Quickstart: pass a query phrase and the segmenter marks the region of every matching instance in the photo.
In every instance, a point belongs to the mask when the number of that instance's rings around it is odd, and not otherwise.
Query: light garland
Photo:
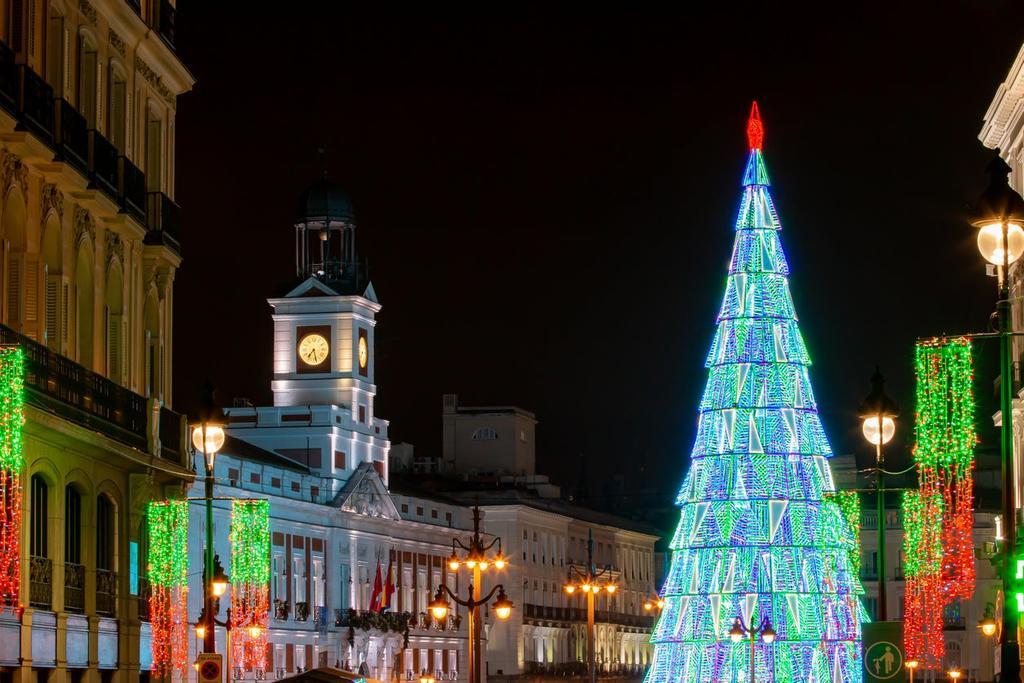
[[[748,126],[750,148],[735,231],[735,241],[716,332],[706,363],[709,371],[688,472],[679,493],[680,521],[670,545],[673,559],[661,594],[666,602],[651,638],[655,650],[645,683],[707,683],[750,679],[750,643],[732,643],[726,635],[736,616],[755,627],[768,618],[777,634],[775,643],[755,645],[756,680],[861,682],[861,622],[867,616],[857,597],[864,592],[858,578],[859,536],[851,522],[856,499],[836,493],[827,459],[832,452],[821,423],[808,372],[810,358],[799,329],[788,282],[789,267],[779,238],[780,223],[771,199],[763,154],[764,128],[755,105]]]
[[[263,671],[265,667],[265,655],[269,617],[270,543],[269,502],[265,500],[233,500],[230,532],[231,550],[230,572],[232,578],[231,617],[233,661],[241,663],[248,669]]]
[[[21,347],[2,347],[0,351],[0,601],[7,606],[19,605],[20,583],[20,544],[22,513],[22,494],[20,482],[20,474],[24,466],[23,444],[25,355]]]
[[[943,608],[954,599],[970,597],[974,591],[976,574],[972,534],[973,522],[973,458],[976,441],[972,351],[970,340],[963,338],[938,338],[918,343],[915,350],[916,392],[916,439],[914,454],[921,490],[905,495],[903,504],[905,533],[906,577],[904,639],[908,657],[916,657],[926,669],[940,669],[944,655]]]
[[[188,502],[183,500],[151,502],[146,506],[149,536],[149,552],[147,572],[151,588],[149,604],[152,635],[152,664],[154,676],[169,676],[177,669],[185,679],[189,671],[187,596],[188,556]]]
[[[859,495],[856,491],[837,491],[822,495],[825,502],[831,502],[837,505],[855,538],[860,539],[862,510],[861,501]],[[862,563],[859,543],[848,548],[848,555],[850,560],[851,570],[855,575],[859,576]]]

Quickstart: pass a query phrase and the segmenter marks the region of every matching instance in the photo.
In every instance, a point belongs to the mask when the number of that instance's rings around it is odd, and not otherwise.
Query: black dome
[[[344,190],[332,183],[325,177],[321,177],[310,186],[301,196],[299,206],[299,222],[314,222],[331,221],[354,222],[354,214],[351,198]]]

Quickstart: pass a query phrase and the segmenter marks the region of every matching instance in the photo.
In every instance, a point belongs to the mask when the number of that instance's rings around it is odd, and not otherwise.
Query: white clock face
[[[368,347],[366,337],[360,337],[358,343],[358,361],[360,369],[364,369],[367,367],[368,359]]]
[[[303,337],[299,344],[298,353],[301,360],[308,365],[315,366],[322,364],[327,359],[329,352],[329,345],[327,340],[320,334],[312,333]]]

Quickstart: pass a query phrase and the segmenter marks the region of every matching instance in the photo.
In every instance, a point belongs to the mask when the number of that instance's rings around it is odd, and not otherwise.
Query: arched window
[[[65,17],[52,1],[49,5],[46,30],[46,79],[53,90],[54,97],[59,98],[64,97],[65,51]]]
[[[64,280],[62,265],[61,230],[59,218],[56,212],[50,212],[45,221],[43,237],[43,252],[45,281],[44,312],[43,316],[44,324],[44,342],[48,348],[58,353],[64,353],[67,339],[67,284]]]
[[[36,474],[31,477],[31,489],[30,552],[31,556],[44,558],[49,557],[47,524],[48,520],[48,487],[42,476]]]
[[[82,562],[82,506],[80,492],[72,485],[67,485],[65,491],[65,609],[71,611],[83,611],[85,604],[85,572]]]
[[[113,145],[123,154],[126,149],[127,121],[127,80],[123,71],[120,66],[112,62],[108,72],[108,93],[109,101],[108,106],[107,129],[108,137]]]
[[[88,34],[80,32],[78,42],[78,78],[77,107],[80,113],[86,120],[88,128],[95,128],[97,121],[97,72],[98,58],[97,49],[94,41]]]
[[[96,611],[100,614],[113,615],[116,611],[116,514],[115,505],[108,496],[102,494],[97,497],[96,519]]]
[[[496,430],[491,427],[482,427],[475,430],[472,436],[472,440],[476,441],[497,440],[498,436]]]
[[[162,348],[160,336],[160,325],[158,301],[155,291],[151,291],[147,298],[144,313],[145,337],[146,389],[146,395],[152,397],[159,397],[161,388],[161,362]]]
[[[30,529],[30,605],[48,610],[52,609],[52,563],[49,557],[48,534],[48,486],[41,475],[36,474],[31,477],[30,488],[30,504],[31,508]]]
[[[127,334],[127,324],[123,314],[123,281],[120,263],[114,259],[108,269],[106,283],[106,298],[104,311],[106,336],[106,361],[108,378],[117,383],[124,384],[126,379],[125,338]]]
[[[75,279],[77,324],[77,359],[79,363],[89,369],[93,369],[93,317],[94,293],[93,254],[91,244],[87,241],[83,241],[79,246],[76,267]]]

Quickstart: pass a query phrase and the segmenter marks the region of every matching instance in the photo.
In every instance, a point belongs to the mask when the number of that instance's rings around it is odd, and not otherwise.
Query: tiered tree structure
[[[849,554],[859,544],[839,503],[827,497],[836,491],[827,459],[832,453],[820,420],[808,372],[811,362],[799,329],[788,282],[789,268],[779,237],[780,223],[769,192],[769,180],[762,152],[764,129],[755,102],[747,126],[749,149],[733,249],[717,330],[706,364],[709,369],[690,466],[677,500],[682,515],[671,545],[672,564],[662,592],[666,604],[651,638],[656,648],[646,683],[750,681],[751,642],[731,643],[727,634],[737,616],[752,627],[769,620],[778,635],[773,643],[755,643],[756,680],[843,683],[861,681],[861,624],[865,614],[857,596],[863,592]]]

